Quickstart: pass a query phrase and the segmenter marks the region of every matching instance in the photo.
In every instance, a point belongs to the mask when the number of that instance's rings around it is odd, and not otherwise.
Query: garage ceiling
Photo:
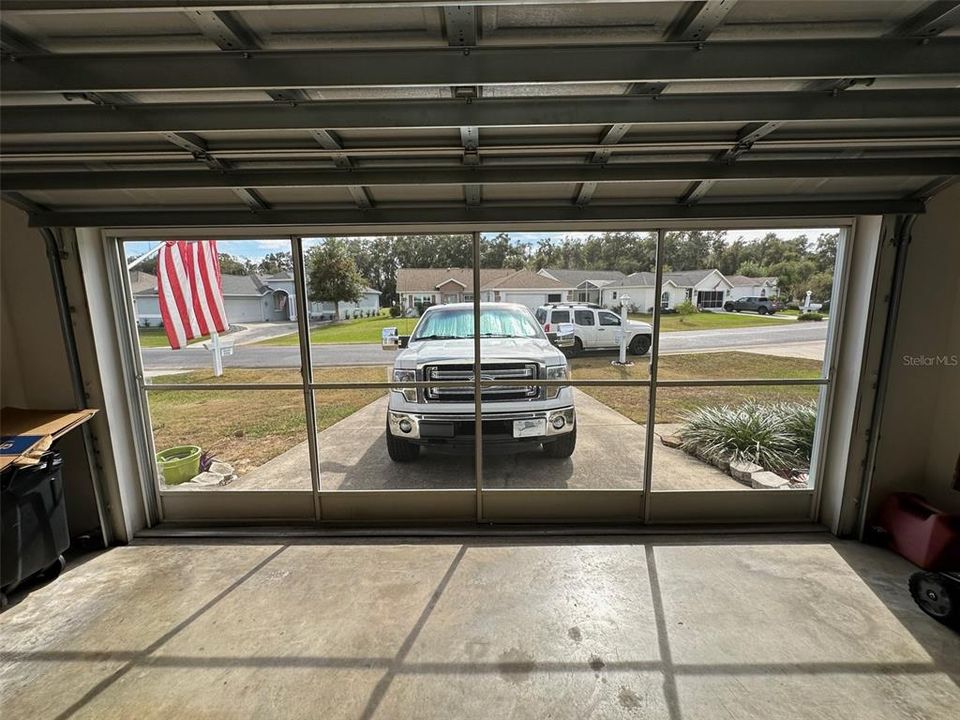
[[[887,2],[733,0],[620,2],[519,1],[456,3],[423,0],[347,1],[5,0],[2,21],[2,154],[4,199],[28,211],[34,224],[58,226],[255,225],[401,225],[766,217],[920,211],[924,200],[960,175],[960,2],[895,0]]]

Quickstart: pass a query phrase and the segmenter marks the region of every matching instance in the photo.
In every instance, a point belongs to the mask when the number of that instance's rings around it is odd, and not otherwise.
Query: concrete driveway
[[[508,451],[501,449],[484,454],[484,486],[490,488],[520,488],[641,489],[646,429],[584,393],[575,390],[579,426],[577,448],[572,458],[561,460],[547,458],[540,450]],[[384,420],[388,401],[384,396],[318,434],[321,469],[321,488],[327,490],[440,489],[474,487],[473,456],[470,452],[453,453],[436,449],[425,449],[415,463],[393,463],[386,453]],[[681,451],[665,447],[657,441],[654,450],[654,490],[715,489],[744,489],[742,485],[712,466],[703,463]],[[224,490],[310,489],[308,449],[305,441],[226,486]]]

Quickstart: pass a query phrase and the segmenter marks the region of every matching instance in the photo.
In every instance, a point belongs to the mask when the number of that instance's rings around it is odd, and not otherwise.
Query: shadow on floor
[[[418,543],[353,540],[301,539],[259,551],[260,558],[142,649],[110,649],[111,637],[103,638],[103,649],[71,649],[39,629],[7,624],[0,659],[10,675],[23,665],[33,676],[21,678],[63,693],[77,686],[61,680],[80,665],[108,668],[106,673],[55,715],[61,719],[111,710],[120,714],[158,682],[166,694],[190,691],[171,683],[167,671],[215,672],[228,687],[276,670],[308,669],[317,683],[327,672],[334,683],[345,672],[376,674],[356,706],[359,718],[392,717],[400,710],[423,716],[467,716],[441,704],[470,691],[489,692],[490,713],[502,698],[529,699],[551,687],[561,694],[582,685],[594,688],[590,702],[574,692],[556,715],[575,717],[606,702],[597,717],[628,717],[643,708],[645,717],[772,717],[789,706],[791,717],[948,718],[960,671],[960,638],[921,613],[905,589],[911,565],[885,551],[821,535],[719,536],[694,537],[512,538],[423,540]],[[293,651],[297,646],[324,648],[326,635],[284,644],[292,652],[257,654],[271,639],[254,642],[246,653],[226,654],[200,646],[191,652],[171,651],[172,642],[201,620],[220,636],[243,632],[228,622],[222,606],[232,602],[250,612],[271,612],[270,605],[304,588],[321,603],[332,593],[359,597],[388,588],[392,601],[377,612],[386,625],[395,622],[391,607],[402,601],[407,564],[415,574],[409,588],[433,587],[392,653],[317,654]],[[147,556],[193,552],[220,546],[247,547],[258,542],[139,543],[128,549],[126,572],[140,573],[134,584],[141,593],[152,577]],[[51,586],[17,610],[38,612],[60,592],[94,592],[98,578],[111,564],[111,551],[82,568],[93,575],[87,588]],[[469,659],[458,650],[475,625],[488,634],[496,652]],[[294,550],[330,572],[296,578],[288,575]],[[510,597],[524,598],[534,609],[531,626],[514,638],[504,628],[530,608],[510,605]],[[552,637],[543,657],[536,652],[538,634],[548,625],[564,629],[563,643]],[[348,614],[329,633],[376,634],[377,627],[355,626]],[[340,587],[338,557],[356,574],[348,587]],[[647,623],[643,638],[622,637],[640,619]],[[402,563],[392,580],[369,575],[369,570],[393,568]],[[429,648],[445,648],[441,656],[417,647],[430,628]],[[175,588],[150,588],[157,603]],[[599,621],[616,623],[607,637],[598,628]],[[16,715],[18,695],[7,695],[8,708]],[[432,552],[429,572],[416,562]],[[587,641],[599,643],[593,655],[583,653]],[[801,697],[810,698],[809,712],[796,707]],[[202,633],[216,648],[224,638]],[[570,646],[566,658],[557,655],[560,646]],[[455,599],[443,602],[456,583]],[[207,709],[230,713],[230,706]]]

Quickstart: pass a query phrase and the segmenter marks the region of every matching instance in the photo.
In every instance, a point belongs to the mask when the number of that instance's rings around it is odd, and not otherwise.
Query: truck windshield
[[[473,338],[474,320],[472,307],[461,308],[437,309],[431,310],[424,315],[414,332],[410,341],[458,339]],[[481,308],[480,327],[482,337],[497,337],[544,338],[543,332],[529,312],[510,308]]]

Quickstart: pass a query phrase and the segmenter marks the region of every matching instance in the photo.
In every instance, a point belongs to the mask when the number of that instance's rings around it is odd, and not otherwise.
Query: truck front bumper
[[[573,405],[549,410],[495,413],[484,413],[482,418],[483,443],[539,443],[550,442],[572,431],[576,422],[576,414]],[[475,414],[413,413],[389,410],[387,420],[388,430],[393,436],[426,445],[431,444],[444,445],[473,443],[476,432]],[[537,425],[536,421],[544,421],[545,432],[516,438],[514,429],[516,421],[532,421],[522,423],[526,426]]]

